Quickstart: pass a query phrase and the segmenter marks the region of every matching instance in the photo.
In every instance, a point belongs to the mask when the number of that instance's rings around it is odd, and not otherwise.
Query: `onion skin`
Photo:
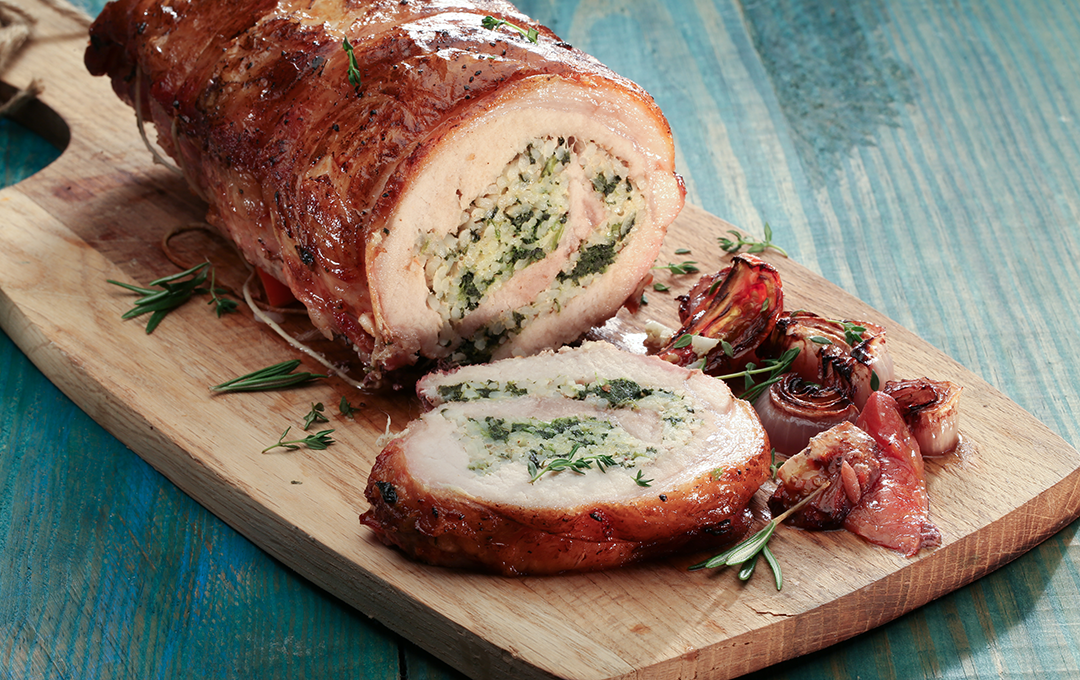
[[[951,452],[959,444],[959,399],[963,387],[947,381],[936,381],[924,378],[909,380],[889,381],[881,390],[895,399],[905,422],[918,443],[923,456],[939,456]]]
[[[782,455],[791,456],[804,449],[809,443],[812,437],[842,422],[855,422],[859,411],[843,390],[809,382],[794,373],[788,373],[762,393],[753,404],[768,434],[772,447]]]
[[[716,375],[740,370],[753,358],[758,347],[771,335],[783,309],[783,292],[779,274],[773,266],[752,255],[741,254],[734,257],[730,266],[715,274],[703,276],[687,295],[679,297],[682,326],[669,343],[653,353],[680,366],[689,366],[700,359],[691,346],[674,347],[685,334],[723,341],[706,354],[702,370],[707,374]],[[730,354],[724,351],[723,342],[731,346]]]
[[[778,472],[778,485],[769,501],[770,511],[776,516],[793,506],[827,482],[831,485],[811,502],[786,520],[789,524],[811,530],[837,529],[843,526],[848,515],[862,500],[865,494],[878,481],[880,470],[878,446],[871,436],[847,421],[813,437],[806,448],[785,462]]]

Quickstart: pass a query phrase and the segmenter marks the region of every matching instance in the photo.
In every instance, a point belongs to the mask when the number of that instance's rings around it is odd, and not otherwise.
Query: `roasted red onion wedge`
[[[848,515],[844,527],[871,542],[896,550],[909,557],[917,554],[921,549],[939,545],[941,540],[940,530],[929,520],[929,503],[925,485],[923,460],[918,443],[907,428],[895,399],[877,390],[872,393],[857,422],[858,426],[872,436],[879,446],[881,471],[878,482],[865,493],[863,499]]]
[[[776,516],[790,508],[828,482],[830,487],[787,520],[792,525],[815,530],[840,528],[851,510],[862,500],[864,494],[878,479],[880,468],[876,443],[869,434],[846,421],[811,438],[807,447],[784,463],[778,471],[779,484],[769,501],[770,511]]]
[[[788,373],[771,385],[754,402],[754,406],[769,436],[772,446],[778,453],[788,456],[798,453],[806,447],[812,437],[842,422],[854,422],[858,415],[858,409],[843,390],[806,381],[795,373]]]
[[[894,366],[886,344],[885,329],[878,325],[860,321],[828,319],[807,311],[798,311],[779,317],[765,352],[778,353],[794,348],[801,350],[790,368],[806,380],[835,387],[846,392],[860,410],[872,391],[894,378]]]
[[[939,456],[954,450],[959,442],[959,399],[962,387],[947,381],[934,381],[927,378],[910,380],[890,381],[881,389],[896,400],[905,421],[917,441],[924,456]]]
[[[694,364],[700,358],[692,344],[688,344],[684,336],[699,336],[721,342],[706,354],[703,370],[710,374],[726,373],[742,368],[762,342],[770,336],[782,311],[783,295],[779,273],[771,265],[752,255],[741,254],[734,257],[730,266],[715,274],[703,276],[687,295],[680,297],[680,319],[683,325],[667,344],[654,353],[667,361],[683,366]]]

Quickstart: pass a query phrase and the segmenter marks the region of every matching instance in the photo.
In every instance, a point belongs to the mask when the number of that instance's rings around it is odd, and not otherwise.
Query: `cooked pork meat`
[[[816,530],[841,528],[851,509],[860,503],[864,495],[877,481],[880,471],[879,455],[875,441],[871,436],[851,423],[845,421],[811,438],[807,447],[787,460],[777,471],[778,485],[769,501],[770,509],[775,517],[828,483],[828,488],[802,509],[791,516],[787,522],[799,527]]]
[[[159,144],[178,163],[193,190],[209,203],[207,219],[235,241],[249,261],[288,284],[322,332],[347,339],[376,374],[429,359],[465,362],[525,354],[566,343],[615,313],[651,267],[667,227],[682,207],[684,189],[674,170],[674,148],[668,124],[648,94],[499,0],[428,2],[390,0],[297,2],[189,0],[119,0],[109,3],[93,25],[85,62],[92,73],[110,75],[115,91],[157,127]],[[487,28],[486,15],[513,24]],[[536,31],[535,43],[517,30]]]
[[[723,382],[652,357],[628,354],[602,342],[430,375],[419,381],[418,392],[429,410],[413,422],[378,455],[365,492],[372,506],[361,518],[383,542],[429,564],[478,568],[511,575],[604,569],[690,547],[715,547],[738,540],[749,527],[748,502],[768,474],[770,460],[767,436],[748,403],[734,398]]]
[[[855,425],[845,422],[811,439],[807,448],[784,463],[778,472],[778,486],[768,504],[775,515],[789,508],[828,482],[828,488],[805,508],[787,520],[807,529],[829,529],[841,526],[870,542],[890,548],[910,557],[924,548],[937,547],[941,541],[941,532],[930,519],[923,460],[918,443],[904,422],[896,400],[884,392],[876,391],[871,393]]]

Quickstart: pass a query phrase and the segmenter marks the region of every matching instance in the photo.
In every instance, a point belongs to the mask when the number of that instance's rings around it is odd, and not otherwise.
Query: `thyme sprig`
[[[355,419],[355,413],[359,410],[351,405],[346,397],[342,395],[339,405],[339,411],[342,416],[351,419]]]
[[[538,31],[533,28],[524,28],[506,20],[497,19],[489,15],[484,17],[481,22],[482,27],[492,30],[497,30],[500,26],[505,26],[515,31],[533,43],[538,43]]]
[[[361,78],[353,48],[346,36],[343,40],[343,49],[347,55],[349,63],[347,73],[348,79],[351,85],[355,88],[359,88],[361,84]]]
[[[688,567],[690,571],[737,565],[741,565],[739,576],[740,580],[746,581],[753,575],[759,554],[763,556],[773,572],[777,591],[782,590],[782,572],[779,564],[768,545],[776,529],[785,519],[801,509],[829,487],[830,482],[826,481],[823,485],[791,507],[767,523],[762,530],[728,550],[709,559]]]
[[[549,458],[541,464],[535,454],[530,455],[528,463],[528,470],[531,476],[530,484],[535,482],[546,473],[568,470],[578,474],[583,474],[592,467],[595,462],[600,471],[605,472],[606,468],[619,465],[610,454],[597,454],[579,457],[575,457],[583,444],[575,442],[568,455],[561,457]]]
[[[215,270],[211,269],[210,277],[211,281],[209,291],[212,299],[206,304],[211,305],[215,305],[215,312],[218,318],[228,313],[235,311],[238,307],[238,301],[222,297],[220,296],[229,291],[216,287],[216,275]]]
[[[683,275],[688,274],[697,273],[701,270],[696,266],[698,262],[686,260],[680,263],[670,263],[660,266],[654,266],[653,269],[665,269],[676,275]]]
[[[288,440],[285,439],[292,428],[288,426],[276,443],[262,450],[261,453],[266,453],[276,448],[282,447],[291,450],[296,450],[304,446],[310,449],[317,450],[324,450],[335,441],[329,435],[333,433],[334,429],[324,430],[300,439]]]
[[[146,326],[146,334],[152,333],[168,313],[182,305],[196,295],[208,292],[207,288],[202,287],[207,278],[206,268],[211,265],[208,261],[181,272],[151,281],[146,288],[107,278],[109,283],[142,295],[136,301],[134,307],[123,314],[122,318],[126,320],[146,314],[151,314]]]
[[[300,364],[300,360],[295,359],[270,366],[232,379],[210,388],[215,393],[265,391],[281,389],[298,385],[320,378],[325,378],[327,375],[304,372],[293,372]]]
[[[769,223],[764,224],[764,240],[758,240],[751,238],[747,238],[740,232],[736,230],[727,231],[736,238],[719,237],[718,241],[721,247],[725,252],[733,254],[738,252],[746,246],[746,253],[755,254],[763,252],[767,249],[773,249],[784,257],[788,257],[786,251],[772,242],[773,233]]]
[[[743,371],[715,377],[724,380],[730,380],[742,378],[744,382],[744,390],[739,398],[752,402],[766,389],[772,384],[780,380],[782,376],[790,367],[800,352],[800,348],[794,347],[787,350],[778,359],[765,359],[760,367],[752,362],[748,363]],[[765,379],[760,382],[756,381],[756,376],[767,375]]]
[[[634,480],[637,485],[643,487],[650,487],[653,479],[643,479],[643,470],[638,470],[637,475]]]
[[[324,407],[323,403],[319,402],[317,403],[313,403],[309,412],[305,415],[303,428],[305,431],[309,430],[312,425],[316,423],[324,423],[329,422],[324,413]]]

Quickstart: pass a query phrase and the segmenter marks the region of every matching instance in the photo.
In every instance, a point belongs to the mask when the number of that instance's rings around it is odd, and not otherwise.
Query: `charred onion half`
[[[871,393],[894,378],[894,365],[887,347],[884,327],[864,321],[840,320],[829,319],[807,311],[795,311],[778,319],[773,333],[769,340],[769,351],[778,354],[794,347],[801,349],[799,355],[792,365],[792,370],[805,380],[833,387],[845,392],[860,410]]]
[[[860,412],[844,391],[834,386],[823,386],[806,380],[794,373],[787,373],[760,395],[754,402],[754,407],[770,437],[771,444],[777,453],[790,456],[802,451],[814,436],[842,422],[854,422]]]
[[[895,399],[906,424],[917,441],[924,456],[937,456],[945,454],[955,449],[959,442],[959,410],[958,405],[962,387],[947,381],[936,381],[925,378],[892,381],[885,384],[881,390]]]
[[[771,335],[783,308],[782,286],[779,274],[773,266],[752,255],[742,254],[734,257],[730,266],[715,274],[703,276],[687,295],[680,297],[680,320],[683,325],[664,346],[653,353],[661,358],[681,366],[689,366],[704,358],[703,372],[714,375],[741,369],[753,356],[758,347]],[[719,342],[701,358],[689,339],[696,336]]]

